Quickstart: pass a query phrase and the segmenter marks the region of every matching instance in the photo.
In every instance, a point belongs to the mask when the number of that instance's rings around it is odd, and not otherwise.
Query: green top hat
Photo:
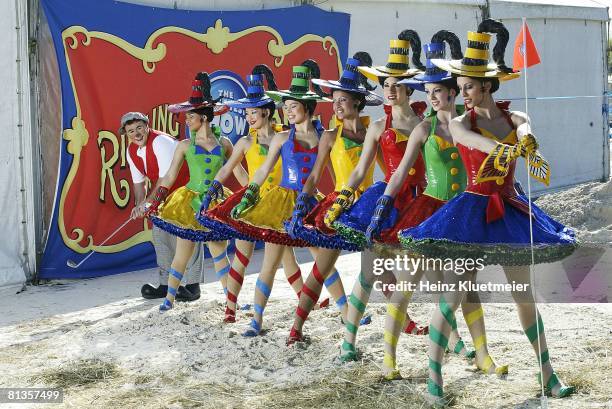
[[[306,66],[293,66],[292,73],[292,78],[290,87],[288,90],[266,91],[266,94],[276,101],[281,101],[285,98],[308,101],[320,101],[331,102],[331,100],[315,93],[310,90],[310,80],[311,76],[310,69]]]

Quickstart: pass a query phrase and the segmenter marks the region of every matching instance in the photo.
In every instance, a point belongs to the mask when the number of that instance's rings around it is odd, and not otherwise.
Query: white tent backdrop
[[[529,97],[572,96],[603,96],[607,91],[607,9],[594,1],[557,0],[553,1],[489,1],[481,0],[413,1],[330,0],[309,2],[327,10],[351,13],[349,54],[362,50],[370,52],[376,65],[386,61],[389,40],[405,29],[415,29],[425,44],[437,30],[444,29],[453,31],[463,38],[468,30],[474,30],[485,15],[504,21],[511,35],[506,54],[506,63],[511,64],[514,39],[520,28],[521,17],[526,17],[543,62],[529,70]],[[30,72],[28,67],[27,0],[7,0],[0,16],[0,31],[5,41],[1,42],[0,81],[11,85],[0,97],[0,119],[5,126],[5,132],[0,135],[0,184],[4,193],[0,199],[0,228],[6,238],[0,242],[0,291],[20,288],[26,276],[32,277],[36,268],[36,250],[41,251],[57,178],[57,154],[60,135],[59,83],[53,59],[54,54],[43,24],[37,34],[39,59],[32,82],[36,98],[35,109],[30,110]],[[552,164],[551,189],[557,189],[588,181],[608,179],[609,175],[609,159],[607,110],[603,110],[603,98],[554,99],[529,100],[529,112],[543,152]],[[220,10],[255,9],[294,6],[303,2],[282,0],[267,1],[257,0],[133,0],[129,3],[171,8]],[[518,79],[503,85],[496,97],[500,99],[524,97],[524,80]],[[512,109],[525,110],[524,101],[513,100]],[[45,126],[29,126],[39,115],[44,119]],[[375,117],[380,116],[380,110],[371,109],[368,113]],[[33,13],[37,12],[37,0],[31,0]],[[521,168],[517,174],[525,182],[525,171]],[[543,186],[534,183],[535,191],[543,191]]]
[[[4,131],[0,135],[0,186],[2,190],[0,197],[0,228],[3,238],[0,242],[0,294],[17,291],[22,288],[27,272],[34,271],[36,254],[34,226],[35,216],[33,209],[34,197],[40,190],[33,181],[33,146],[30,117],[30,98],[28,54],[27,13],[24,1],[11,0],[3,3],[3,10],[0,14],[0,28],[3,40],[0,44],[0,83],[5,84],[0,100],[0,121],[4,126]]]

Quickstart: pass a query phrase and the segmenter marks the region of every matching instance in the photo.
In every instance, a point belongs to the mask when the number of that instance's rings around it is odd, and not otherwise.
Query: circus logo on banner
[[[225,70],[221,71],[216,71],[210,75],[212,89],[210,94],[215,98],[222,98],[222,101],[229,100],[236,100],[247,96],[246,87],[241,77],[230,71]],[[248,127],[243,109],[231,109],[230,111],[214,118],[213,124],[219,126],[223,135],[227,136],[234,143],[241,137],[248,134]]]
[[[342,13],[331,13],[309,6],[284,9],[238,12],[188,11],[154,8],[107,0],[43,0],[42,4],[51,30],[58,59],[62,90],[63,133],[57,194],[51,227],[40,274],[40,278],[85,277],[111,274],[154,266],[150,224],[144,219],[134,220],[105,243],[106,238],[128,218],[135,203],[126,152],[129,141],[117,131],[122,114],[129,111],[139,111],[149,115],[151,127],[179,139],[185,135],[184,119],[167,111],[168,104],[187,100],[192,81],[198,71],[211,73],[213,97],[241,98],[246,94],[243,79],[258,64],[267,64],[272,70],[279,88],[284,89],[290,85],[292,67],[310,58],[318,62],[322,78],[337,78],[347,53],[349,24],[349,16]],[[241,111],[233,110],[215,119],[222,130],[234,141],[249,131]],[[66,259],[78,260],[92,250],[101,253],[77,270],[66,269]],[[318,112],[326,122],[332,115],[331,104],[319,104]]]

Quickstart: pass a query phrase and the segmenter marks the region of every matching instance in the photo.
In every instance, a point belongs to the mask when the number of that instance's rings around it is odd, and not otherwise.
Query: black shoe
[[[176,299],[178,301],[185,302],[189,302],[194,301],[200,298],[200,291],[199,282],[194,284],[189,284],[185,286],[180,286],[177,292]]]
[[[154,287],[152,284],[146,283],[148,284],[143,285],[141,289],[141,294],[143,298],[148,299],[153,299],[164,298],[166,295],[168,287],[167,285],[159,285],[158,287]]]
[[[184,287],[195,296],[200,297],[200,284],[198,283],[192,283],[194,284],[189,284]]]

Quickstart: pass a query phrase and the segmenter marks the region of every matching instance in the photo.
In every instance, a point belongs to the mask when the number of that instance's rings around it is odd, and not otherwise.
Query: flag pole
[[[529,213],[529,226],[530,236],[531,258],[530,273],[531,289],[534,300],[535,319],[537,339],[537,358],[540,372],[541,396],[540,401],[542,409],[548,409],[547,398],[545,393],[543,368],[541,360],[540,325],[538,325],[539,319],[538,314],[537,301],[536,280],[534,272],[535,262],[533,232],[532,211],[531,184],[529,170],[529,152],[526,159],[527,173],[527,190]],[[531,126],[529,118],[528,99],[528,72],[527,32],[526,18],[522,17],[523,51],[523,63],[525,103],[525,113],[529,121],[529,129],[531,133]]]

